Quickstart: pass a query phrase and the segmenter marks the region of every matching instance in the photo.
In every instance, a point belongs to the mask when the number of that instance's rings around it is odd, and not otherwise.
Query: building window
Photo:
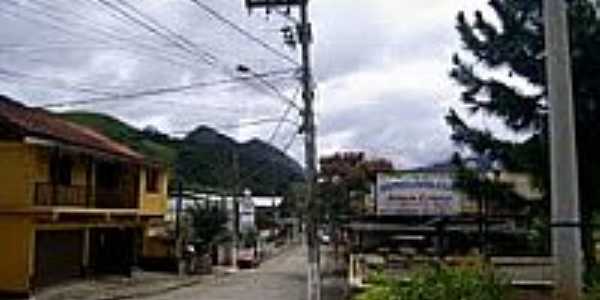
[[[72,172],[73,164],[72,160],[67,157],[63,156],[58,157],[54,156],[50,162],[50,171],[51,181],[55,184],[60,185],[67,186],[71,185],[72,181]]]
[[[148,168],[146,174],[146,188],[147,192],[153,193],[157,193],[160,191],[159,176],[159,172],[158,170],[153,168]]]

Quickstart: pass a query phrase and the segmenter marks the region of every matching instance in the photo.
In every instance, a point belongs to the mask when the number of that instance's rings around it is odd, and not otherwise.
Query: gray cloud
[[[433,96],[421,93],[410,93],[394,92],[380,96],[375,100],[377,105],[368,105],[356,108],[350,106],[342,109],[334,115],[323,119],[320,125],[320,132],[327,140],[328,136],[335,136],[339,132],[350,132],[341,143],[343,148],[352,149],[363,149],[372,154],[394,157],[397,163],[405,167],[438,161],[446,158],[453,149],[448,137],[449,132],[443,123],[443,117],[446,111],[443,105],[434,105],[440,101]]]
[[[315,31],[315,69],[319,90],[318,106],[321,152],[326,153],[338,148],[356,149],[393,158],[401,165],[423,164],[449,154],[451,147],[443,115],[450,104],[447,100],[456,98],[456,89],[447,81],[450,54],[457,49],[457,38],[453,31],[454,16],[459,9],[480,6],[471,0],[441,0],[422,3],[400,4],[386,0],[327,0],[312,3]],[[51,5],[43,11],[56,17],[49,19],[42,14],[32,12],[25,7],[37,8],[36,4],[28,0],[15,0],[24,6],[16,10],[6,3],[0,4],[0,67],[42,77],[47,77],[70,86],[87,87],[124,93],[153,88],[216,80],[239,74],[223,71],[224,66],[233,71],[238,64],[245,64],[258,73],[292,66],[211,17],[188,0],[149,0],[129,1],[145,13],[196,44],[195,55],[181,51],[166,41],[122,18],[94,1],[82,0],[41,1]],[[132,101],[126,100],[74,108],[93,110],[112,114],[138,126],[154,125],[167,132],[189,130],[200,124],[219,126],[260,118],[280,115],[283,110],[282,101],[266,96],[264,90],[244,84],[235,84],[145,98]],[[272,15],[267,21],[261,11],[248,16],[240,1],[211,0],[206,3],[281,51],[295,57],[299,54],[283,46],[279,31],[285,19]],[[0,92],[34,105],[62,101],[86,99],[93,95],[48,86],[42,81],[9,78],[0,74]],[[255,137],[267,138],[273,131],[274,123],[241,129],[227,128],[222,130],[243,140]],[[271,81],[288,95],[292,96],[298,84],[293,79]],[[281,147],[296,130],[287,124],[274,142]],[[217,67],[207,65],[200,57],[208,52],[218,58]],[[302,157],[301,142],[290,150],[297,159]],[[64,27],[73,34],[66,33],[44,22]],[[97,31],[105,31],[124,40],[111,38]],[[290,118],[299,118],[295,111]]]

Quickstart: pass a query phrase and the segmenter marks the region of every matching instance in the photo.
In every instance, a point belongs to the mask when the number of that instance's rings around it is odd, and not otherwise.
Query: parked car
[[[327,245],[331,242],[331,237],[328,235],[323,233],[319,235],[320,240],[322,244]]]
[[[256,254],[256,252],[254,248],[242,248],[238,250],[238,252],[237,263],[240,268],[252,268],[257,266],[258,264],[258,260]]]

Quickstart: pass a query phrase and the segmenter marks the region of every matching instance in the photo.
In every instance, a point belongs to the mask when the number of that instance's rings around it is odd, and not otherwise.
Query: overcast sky
[[[291,69],[294,65],[262,47],[212,16],[204,9],[188,0],[1,0],[0,5],[0,91],[31,106],[110,97],[114,95],[221,80],[242,75],[235,67],[242,64],[257,73]],[[456,14],[461,10],[472,11],[485,5],[483,0],[440,0],[418,1],[368,0],[312,0],[311,11],[314,27],[314,64],[317,93],[319,152],[324,155],[339,150],[363,150],[371,154],[390,158],[401,167],[419,166],[447,158],[454,151],[444,117],[450,106],[455,106],[460,89],[448,79],[451,55],[461,48],[454,27]],[[260,119],[278,118],[287,110],[284,100],[273,96],[274,92],[258,80],[228,84],[217,84],[180,92],[140,98],[125,98],[89,105],[61,107],[57,110],[89,110],[109,113],[140,128],[151,125],[167,133],[183,133],[203,124],[212,126],[243,141],[255,137],[269,140],[277,123],[266,123],[261,126],[233,127]],[[288,22],[281,16],[258,11],[248,14],[240,0],[199,0],[286,55],[297,58],[299,53],[283,45],[280,30]],[[289,98],[297,95],[298,83],[289,73],[265,79]],[[294,120],[300,120],[296,110],[291,110],[285,123],[272,142],[280,148],[287,144],[295,130]],[[170,34],[158,35],[137,22],[128,20],[121,12],[134,16],[136,12],[122,3],[128,3],[151,19],[144,19],[144,24],[154,26],[152,20],[169,29]],[[302,140],[300,137],[290,150],[294,157],[302,160]]]

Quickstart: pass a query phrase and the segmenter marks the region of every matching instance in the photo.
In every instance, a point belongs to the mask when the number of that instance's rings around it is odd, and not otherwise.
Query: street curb
[[[153,290],[155,291],[140,292],[123,295],[118,295],[106,297],[97,298],[94,300],[119,300],[141,298],[155,296],[167,293],[176,290],[184,288],[193,286],[201,283],[210,278],[219,278],[231,276],[236,274],[230,274],[224,273],[222,274],[214,274],[210,276],[206,276],[199,278],[176,284],[161,289]],[[285,246],[281,248],[281,250],[265,259],[263,262],[267,262],[280,256],[284,253],[291,249],[300,245],[299,243],[293,243]]]
[[[204,280],[198,279],[179,284],[175,284],[171,286],[153,291],[145,292],[141,292],[124,295],[118,295],[110,297],[105,297],[99,298],[96,300],[115,300],[130,299],[137,298],[154,296],[166,293],[175,290],[182,288],[189,287],[200,283]]]
[[[164,294],[176,290],[183,288],[190,287],[201,283],[205,281],[209,276],[204,277],[195,279],[180,283],[176,284],[163,288],[152,291],[132,293],[131,294],[110,296],[108,297],[102,297],[94,300],[118,300],[140,298],[154,296]],[[212,276],[213,278],[222,276],[224,277],[229,276],[225,274],[221,275]]]

